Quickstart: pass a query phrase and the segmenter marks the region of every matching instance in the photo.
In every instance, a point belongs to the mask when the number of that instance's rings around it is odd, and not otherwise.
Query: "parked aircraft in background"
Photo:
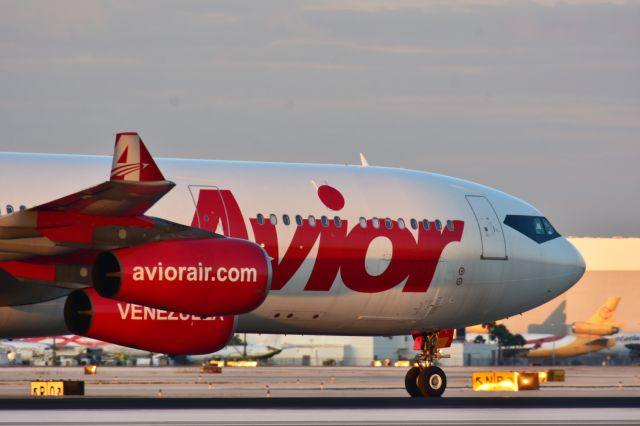
[[[266,360],[281,353],[285,349],[260,343],[248,343],[246,344],[228,345],[219,351],[211,354],[195,355],[191,355],[187,357],[187,363],[201,363],[210,360],[229,360],[233,361],[238,360],[244,360],[257,361]]]
[[[105,157],[0,153],[0,180],[4,183],[1,197],[7,204],[0,225],[0,337],[25,337],[75,334],[151,352],[178,355],[210,353],[222,349],[234,332],[285,334],[380,335],[412,335],[422,363],[408,371],[404,385],[411,396],[440,396],[446,390],[446,375],[432,363],[440,357],[439,349],[451,344],[452,328],[493,321],[529,310],[558,296],[576,283],[584,272],[584,261],[576,249],[558,233],[537,209],[514,197],[482,185],[445,176],[402,169],[363,166],[240,162],[172,159],[158,162],[177,182],[168,182],[136,133],[117,134],[110,180],[78,192],[78,186],[100,179],[110,160]]]
[[[476,337],[476,335],[485,335],[489,333],[489,324],[477,324],[465,328],[465,331],[468,341],[470,336]],[[496,321],[491,324],[497,325],[502,324],[502,321]]]
[[[610,348],[616,344],[616,339],[611,336],[619,332],[621,323],[613,321],[613,316],[621,297],[610,297],[594,314],[588,321],[573,323],[571,329],[574,334],[565,336],[545,336],[534,338],[530,336],[524,336],[527,340],[527,347],[532,347],[527,353],[528,358],[561,358],[572,357],[600,351],[606,348]]]
[[[41,357],[41,352],[46,351],[49,366],[53,363],[54,350],[56,357],[61,357],[76,358],[80,363],[84,362],[87,363],[91,362],[88,356],[91,352],[96,356],[112,358],[118,362],[122,362],[127,358],[148,358],[154,354],[147,351],[114,344],[76,335],[65,335],[61,336],[36,337],[6,340],[2,341],[3,344],[15,347],[20,352],[22,362],[29,362],[32,358],[31,351]]]
[[[610,355],[622,358],[631,358],[632,360],[636,360],[640,358],[640,333],[618,333],[611,338],[615,340],[615,345],[609,347],[603,351],[603,354]]]
[[[1,350],[7,353],[7,361],[12,364],[30,363],[37,359],[42,360],[43,365],[52,365],[53,359],[53,353],[51,348],[49,345],[32,342],[25,342],[17,340],[2,340],[0,343],[0,350]]]

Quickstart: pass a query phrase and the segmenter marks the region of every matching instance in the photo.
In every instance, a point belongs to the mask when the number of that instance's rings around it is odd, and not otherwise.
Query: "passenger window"
[[[26,210],[26,206],[22,205],[20,205],[19,209],[20,211],[24,211]]]
[[[399,229],[403,230],[404,228],[405,230],[405,223],[403,219],[399,217],[397,221]]]
[[[364,217],[360,217],[359,219],[359,223],[362,229],[367,227],[367,221]]]
[[[302,226],[303,224],[303,219],[301,215],[296,215],[295,218],[297,226]]]
[[[435,221],[435,226],[437,231],[442,231],[442,222],[438,219],[436,220]]]
[[[260,213],[258,214],[257,215],[257,222],[259,225],[263,225],[264,223],[264,216]]]
[[[287,226],[291,225],[290,224],[290,219],[288,215],[286,214],[284,214],[283,217],[283,224]]]
[[[450,231],[454,231],[454,226],[453,221],[449,220],[447,220],[446,225],[448,230]]]
[[[321,223],[323,227],[328,227],[329,225],[329,221],[328,217],[323,215],[322,217],[321,215]]]
[[[270,222],[272,225],[276,225],[277,223],[277,216],[274,214],[270,214]]]
[[[314,227],[316,224],[316,220],[314,216],[313,215],[309,215],[308,218],[308,222],[311,227]]]
[[[372,220],[372,225],[374,229],[379,229],[380,225],[380,222],[378,218],[377,217],[373,217]]]
[[[335,216],[334,219],[334,223],[337,228],[340,228],[341,226],[341,220],[339,216]]]
[[[204,215],[203,218],[204,222],[209,222],[209,217],[208,215]]]
[[[423,219],[422,221],[422,225],[424,230],[429,230],[430,226],[430,224],[428,220],[427,219]]]
[[[393,221],[389,218],[387,218],[383,221],[385,222],[385,227],[388,229],[392,229],[393,225]]]
[[[418,222],[415,218],[411,218],[413,219],[410,219],[411,228],[415,230],[419,229],[418,228]]]
[[[8,214],[9,214],[13,213],[14,209],[13,211],[13,206],[11,205],[7,205],[6,208]]]

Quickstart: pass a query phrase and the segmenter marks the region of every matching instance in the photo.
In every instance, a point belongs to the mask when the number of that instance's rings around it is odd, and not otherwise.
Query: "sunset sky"
[[[272,161],[359,163],[358,152],[364,152],[370,164],[427,170],[481,182],[523,198],[542,210],[562,234],[579,236],[640,236],[640,1],[419,1],[415,0],[213,1],[0,1],[0,151],[111,154],[114,132],[137,130],[155,156]]]

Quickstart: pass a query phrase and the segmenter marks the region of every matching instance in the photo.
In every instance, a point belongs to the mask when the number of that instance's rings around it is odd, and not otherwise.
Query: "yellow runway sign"
[[[472,376],[473,391],[508,391],[531,390],[535,390],[539,389],[538,373],[522,373],[510,371],[501,371],[499,372],[474,372]]]
[[[61,381],[36,381],[31,383],[31,396],[64,396],[64,383]]]
[[[77,395],[84,395],[84,381],[67,381],[59,380],[57,381],[35,381],[31,382],[30,390],[30,394],[37,397],[46,396],[54,396]]]

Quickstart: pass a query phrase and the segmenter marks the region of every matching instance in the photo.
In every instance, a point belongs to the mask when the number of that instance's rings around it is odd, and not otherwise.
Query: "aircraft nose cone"
[[[583,275],[586,269],[586,264],[584,259],[580,252],[571,244],[574,250],[576,259],[576,273],[577,277],[576,281],[580,279]]]
[[[575,274],[576,278],[575,279],[577,283],[584,274],[584,272],[587,268],[587,266],[582,255],[574,245],[567,241],[567,243],[573,251],[573,256],[575,260]]]
[[[584,273],[586,268],[585,261],[580,252],[567,240],[563,238],[563,242],[561,248],[557,254],[558,255],[554,262],[562,272],[561,273],[565,276],[564,283],[567,289],[571,287],[580,280]]]

